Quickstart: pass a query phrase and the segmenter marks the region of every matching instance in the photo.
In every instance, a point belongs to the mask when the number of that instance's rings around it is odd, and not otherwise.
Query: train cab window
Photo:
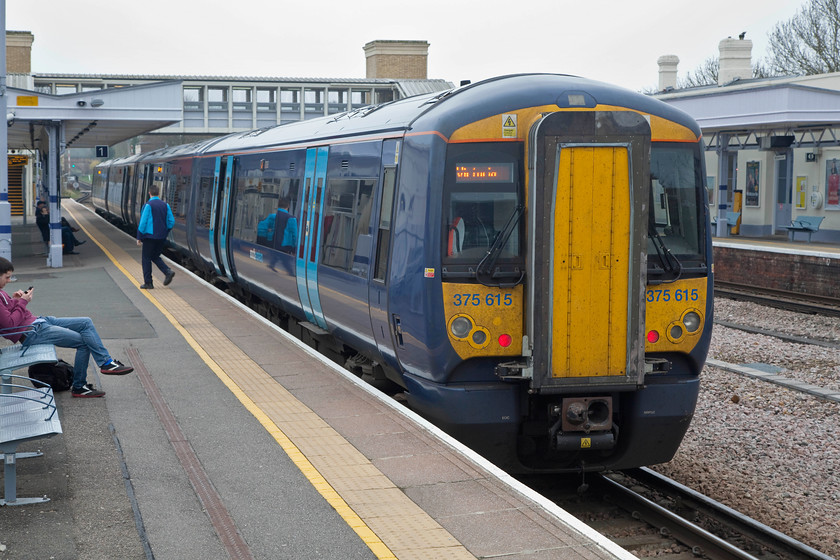
[[[376,182],[372,179],[330,179],[327,183],[323,221],[321,261],[323,265],[342,270],[361,277],[367,278],[372,245],[371,224],[372,196]]]
[[[451,148],[446,167],[443,215],[443,277],[451,279],[475,278],[483,282],[495,282],[507,278],[521,278],[523,245],[522,184],[517,156],[519,148],[511,146],[475,152],[474,145],[469,152],[460,153],[458,148]],[[486,278],[487,274],[495,276],[495,280]]]
[[[688,269],[702,267],[705,263],[703,230],[701,226],[704,214],[702,197],[704,185],[699,149],[695,146],[687,146],[663,143],[654,143],[651,150],[651,175],[648,250],[648,265],[654,269]],[[678,265],[668,262],[668,252],[677,259]]]

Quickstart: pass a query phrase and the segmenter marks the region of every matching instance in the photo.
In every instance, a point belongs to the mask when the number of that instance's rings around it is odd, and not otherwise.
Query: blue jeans
[[[52,344],[59,347],[68,348],[76,348],[74,367],[73,387],[79,389],[85,386],[90,356],[92,354],[97,365],[101,366],[107,363],[111,358],[107,350],[103,345],[99,335],[95,328],[91,319],[87,317],[61,318],[50,316],[44,316],[33,324],[34,331],[27,334],[22,346],[26,347],[31,344]]]

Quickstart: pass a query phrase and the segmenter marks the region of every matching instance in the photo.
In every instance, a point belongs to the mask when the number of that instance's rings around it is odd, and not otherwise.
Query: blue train
[[[96,170],[91,200],[99,213],[131,230],[136,226],[149,186],[157,183],[177,218],[170,238],[172,253],[200,274],[231,291],[292,332],[372,382],[401,388],[412,408],[510,472],[573,472],[627,468],[671,460],[693,416],[712,326],[712,250],[700,129],[689,116],[652,98],[598,82],[562,75],[533,74],[499,77],[440,93],[413,97],[314,120],[246,132],[102,163]]]

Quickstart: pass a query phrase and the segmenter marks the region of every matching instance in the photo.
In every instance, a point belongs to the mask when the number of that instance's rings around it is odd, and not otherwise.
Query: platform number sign
[[[95,148],[96,157],[99,158],[107,158],[108,156],[108,146],[102,145],[97,145]]]

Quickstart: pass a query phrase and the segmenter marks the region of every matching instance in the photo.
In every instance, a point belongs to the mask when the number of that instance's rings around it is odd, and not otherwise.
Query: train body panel
[[[445,93],[419,96],[326,118],[228,136],[213,141],[154,152],[132,160],[103,163],[92,196],[99,212],[132,224],[149,184],[160,183],[177,217],[172,246],[199,271],[224,282],[249,301],[262,300],[314,344],[324,342],[340,358],[376,380],[389,379],[405,388],[410,406],[511,471],[573,471],[637,466],[669,460],[692,419],[712,325],[711,245],[699,128],[687,115],[648,97],[584,79],[554,75],[522,75],[492,79]]]

